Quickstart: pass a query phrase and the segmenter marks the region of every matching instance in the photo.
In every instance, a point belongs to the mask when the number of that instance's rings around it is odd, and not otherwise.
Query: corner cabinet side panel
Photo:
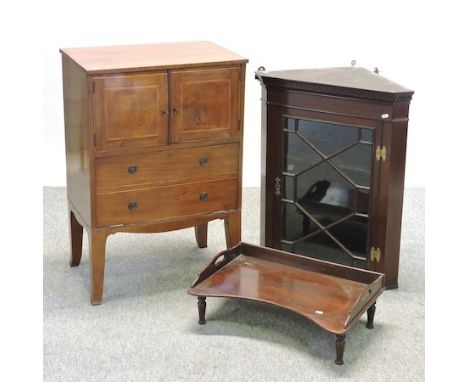
[[[260,244],[264,246],[266,245],[266,210],[267,212],[266,203],[266,180],[267,172],[266,174],[267,162],[267,102],[266,104],[267,91],[265,85],[262,84],[261,109],[261,185],[260,208]]]
[[[376,265],[375,271],[385,271],[387,288],[398,288],[398,274],[403,200],[406,152],[407,126],[408,123],[406,117],[396,121],[384,123],[383,134],[383,143],[387,150],[387,160],[382,164],[381,171],[381,176],[380,195],[381,203],[379,215],[384,218],[384,235],[382,235],[382,253],[383,257],[380,263]]]
[[[90,155],[92,136],[90,123],[88,81],[86,73],[76,64],[64,55],[62,55],[63,90],[64,100],[64,114],[67,172],[67,196],[69,201],[84,222],[91,227],[91,166]]]

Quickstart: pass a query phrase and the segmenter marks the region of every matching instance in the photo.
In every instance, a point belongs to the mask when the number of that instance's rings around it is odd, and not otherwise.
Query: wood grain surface
[[[151,70],[164,68],[204,66],[229,63],[234,64],[247,63],[246,59],[239,55],[208,41],[198,41],[196,42],[181,42],[117,46],[65,48],[59,50],[78,64],[89,73],[95,74],[99,73],[120,72]]]

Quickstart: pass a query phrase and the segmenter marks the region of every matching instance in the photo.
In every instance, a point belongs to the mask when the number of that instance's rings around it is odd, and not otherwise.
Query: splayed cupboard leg
[[[77,220],[73,211],[69,210],[69,223],[71,250],[69,263],[72,268],[79,265],[81,260],[82,254],[83,231],[83,227]]]
[[[199,248],[206,248],[207,246],[207,233],[208,223],[206,223],[195,226],[195,234],[197,243]]]

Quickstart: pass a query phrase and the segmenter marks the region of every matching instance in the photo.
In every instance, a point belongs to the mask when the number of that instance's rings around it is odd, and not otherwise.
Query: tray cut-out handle
[[[212,258],[206,268],[201,272],[199,274],[192,284],[192,288],[194,287],[211,275],[223,267],[235,258],[241,253],[242,243],[238,243],[237,245],[229,249],[223,251],[218,254]]]

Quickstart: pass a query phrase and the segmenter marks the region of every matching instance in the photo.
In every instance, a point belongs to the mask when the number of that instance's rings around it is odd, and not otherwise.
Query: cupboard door
[[[326,122],[304,118],[284,117],[282,133],[283,151],[281,189],[281,197],[277,199],[280,238],[279,245],[283,250],[360,268],[368,268],[369,238],[371,237],[372,197],[379,167],[374,160],[374,144],[380,140],[379,129],[349,124]]]
[[[166,73],[153,73],[155,74],[115,76],[98,78],[94,80],[94,100],[96,147],[96,151],[103,151],[113,149],[166,145],[168,132],[168,90]]]
[[[200,70],[183,70],[171,72],[172,132],[171,142],[176,143],[233,137],[238,135],[240,98],[240,68],[236,67]]]

